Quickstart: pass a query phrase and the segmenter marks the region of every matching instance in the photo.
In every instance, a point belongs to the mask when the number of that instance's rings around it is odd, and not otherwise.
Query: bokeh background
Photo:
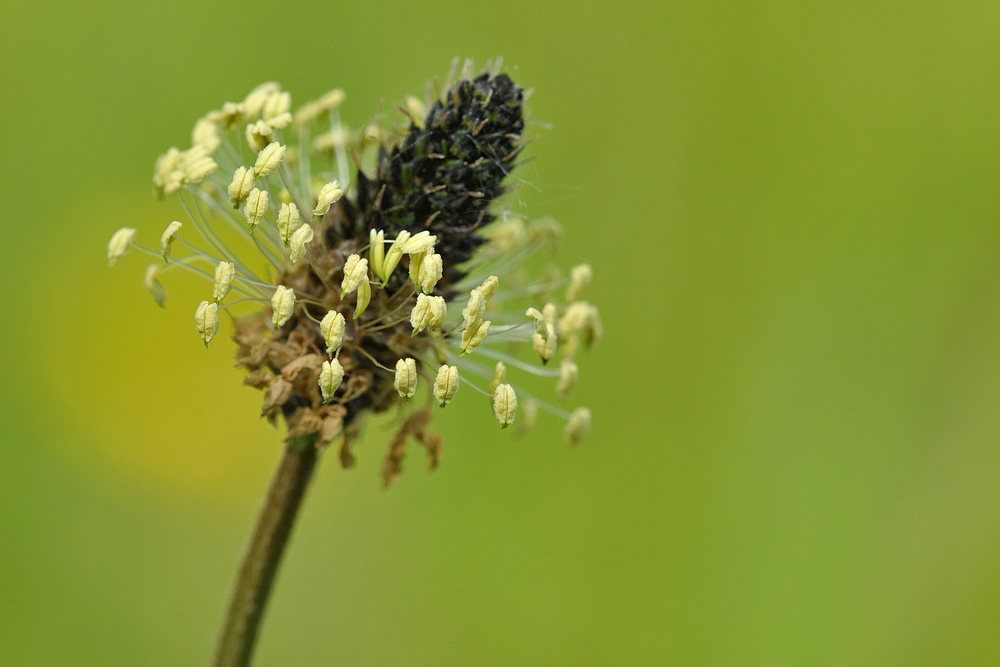
[[[589,441],[569,451],[560,442],[560,424],[542,418],[530,438],[511,439],[471,391],[434,422],[446,440],[443,468],[428,475],[421,452],[412,451],[402,480],[384,493],[377,472],[390,432],[371,427],[352,472],[324,460],[293,539],[259,645],[257,665],[980,665],[1000,663],[1000,6],[990,2],[443,2],[7,2],[0,48],[0,200],[3,212],[0,277],[4,377],[0,392],[0,665],[205,665],[240,551],[279,453],[279,434],[257,418],[260,395],[242,386],[224,335],[206,352],[194,333],[191,314],[205,287],[171,280],[167,310],[158,309],[140,284],[145,261],[135,252],[110,270],[103,255],[110,232],[129,224],[153,245],[174,211],[151,197],[152,160],[170,145],[185,146],[194,119],[267,79],[279,80],[301,102],[338,85],[347,91],[344,120],[356,127],[378,106],[417,93],[457,55],[483,60],[502,53],[518,81],[536,89],[530,107],[552,130],[539,130],[522,213],[555,216],[568,231],[557,261],[593,264],[606,338],[584,361],[574,401],[591,406],[596,423]]]

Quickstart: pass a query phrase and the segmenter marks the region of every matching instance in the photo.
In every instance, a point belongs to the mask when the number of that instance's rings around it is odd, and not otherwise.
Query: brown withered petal
[[[289,382],[294,382],[301,371],[306,370],[315,370],[321,367],[326,358],[318,354],[310,354],[302,356],[296,358],[282,367],[281,370],[282,377]]]
[[[288,419],[288,439],[298,439],[307,437],[319,432],[323,426],[323,421],[318,414],[309,408],[302,407],[297,409]]]
[[[251,372],[244,380],[244,385],[256,388],[257,389],[263,389],[267,387],[271,384],[273,376],[265,369],[259,368]]]
[[[276,377],[265,394],[262,410],[262,414],[268,418],[273,423],[276,418],[280,415],[282,406],[286,403],[291,396],[293,389],[293,385],[280,377]]]

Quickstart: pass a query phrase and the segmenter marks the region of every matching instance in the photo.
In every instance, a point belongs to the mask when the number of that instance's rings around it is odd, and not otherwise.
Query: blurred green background
[[[5,379],[0,395],[0,665],[205,665],[239,554],[279,451],[279,435],[258,418],[260,395],[242,386],[224,335],[205,353],[190,317],[204,287],[172,279],[167,310],[159,310],[142,287],[143,259],[133,253],[109,271],[103,253],[112,230],[131,224],[152,245],[174,213],[151,196],[152,161],[171,144],[185,147],[194,119],[267,79],[278,79],[301,103],[337,85],[346,89],[345,120],[358,127],[382,101],[399,102],[459,55],[483,60],[502,53],[519,83],[536,89],[530,108],[554,129],[540,131],[524,194],[526,216],[552,214],[567,228],[560,263],[591,262],[607,335],[584,361],[575,400],[594,409],[595,428],[583,446],[567,451],[554,420],[542,419],[530,438],[512,440],[472,394],[434,422],[446,439],[442,469],[428,475],[422,454],[412,450],[402,480],[384,493],[377,476],[389,432],[373,427],[358,451],[360,467],[344,473],[330,456],[319,469],[268,612],[257,665],[980,665],[1000,660],[1000,5],[969,0],[948,2],[418,3],[8,2],[0,48],[0,198],[4,214],[0,269]]]

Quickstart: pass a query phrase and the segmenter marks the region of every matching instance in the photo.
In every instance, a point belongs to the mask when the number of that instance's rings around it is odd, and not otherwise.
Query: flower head
[[[273,423],[282,418],[289,423],[289,436],[325,446],[347,429],[357,429],[367,415],[399,409],[403,416],[382,471],[386,484],[398,476],[408,437],[422,444],[436,467],[442,438],[428,430],[432,405],[449,406],[461,384],[488,397],[498,423],[527,428],[541,409],[566,421],[565,439],[573,445],[586,434],[592,417],[584,407],[569,413],[536,397],[518,384],[526,374],[555,380],[556,396],[566,398],[581,373],[574,353],[598,341],[603,330],[596,307],[579,299],[593,278],[589,264],[574,267],[567,281],[544,272],[537,280],[528,279],[523,260],[556,245],[562,232],[551,219],[526,223],[507,210],[524,131],[524,92],[506,75],[488,71],[476,76],[466,73],[426,105],[410,97],[395,124],[375,122],[353,131],[338,120],[344,92],[337,89],[294,110],[291,95],[272,81],[257,87],[240,103],[227,103],[196,122],[189,150],[170,149],[156,161],[153,181],[158,195],[179,197],[203,243],[182,238],[183,249],[173,246],[182,222],[169,224],[157,250],[136,244],[136,229],[121,228],[108,245],[109,262],[120,260],[133,247],[167,262],[149,266],[145,284],[162,305],[165,293],[159,279],[167,269],[185,269],[213,280],[211,295],[195,308],[196,333],[206,345],[218,334],[220,309],[233,314],[238,361],[249,373],[248,383],[264,391],[263,412]],[[518,345],[531,342],[537,359],[521,358]],[[234,247],[232,230],[217,232],[224,224],[243,230]],[[561,355],[558,369],[542,365]],[[566,304],[555,298],[565,288]]]

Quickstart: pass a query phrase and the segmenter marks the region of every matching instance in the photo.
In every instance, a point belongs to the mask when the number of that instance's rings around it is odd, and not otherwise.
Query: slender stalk
[[[215,654],[211,663],[213,667],[246,667],[250,665],[256,641],[271,590],[297,515],[317,461],[317,451],[311,442],[292,441],[287,446],[273,478],[259,515],[236,578],[229,607],[218,636]]]

